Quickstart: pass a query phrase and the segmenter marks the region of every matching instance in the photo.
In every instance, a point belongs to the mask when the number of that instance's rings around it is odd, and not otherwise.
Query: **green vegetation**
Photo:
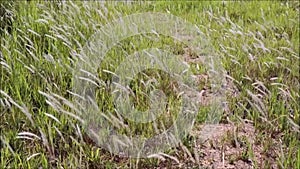
[[[233,139],[233,135],[227,134],[223,142],[242,142],[246,148],[239,157],[229,157],[230,164],[239,159],[244,161],[251,160],[255,168],[271,168],[268,159],[273,159],[277,168],[300,168],[300,118],[299,31],[299,2],[161,2],[73,2],[55,2],[55,3],[28,1],[12,2],[1,2],[0,19],[0,99],[1,157],[0,168],[134,168],[173,167],[174,157],[181,162],[197,168],[198,164],[185,160],[184,152],[192,150],[194,137],[187,136],[183,143],[187,150],[176,148],[167,151],[170,160],[163,161],[159,159],[130,159],[111,154],[100,148],[89,138],[80,120],[79,116],[66,101],[72,100],[73,70],[81,50],[88,40],[102,25],[122,16],[144,12],[166,12],[180,17],[196,25],[208,38],[221,58],[223,67],[227,72],[228,87],[227,98],[228,108],[221,123],[240,123],[245,119],[252,121],[256,131],[255,144],[262,145],[261,159],[255,158],[253,145],[243,136]],[[185,45],[169,37],[147,34],[128,38],[109,51],[106,57],[111,58],[110,62],[101,63],[98,76],[102,81],[108,84],[112,76],[104,70],[114,71],[116,65],[124,60],[124,56],[138,50],[153,48],[167,49],[176,55],[184,55]],[[144,110],[148,108],[147,97],[142,93],[153,88],[146,88],[138,79],[148,80],[155,77],[159,82],[154,88],[162,88],[168,95],[169,107],[172,113],[157,119],[165,125],[157,126],[162,131],[175,116],[181,102],[176,96],[176,84],[164,73],[151,70],[147,70],[134,79],[131,84],[137,97],[133,98],[139,110]],[[105,87],[97,89],[96,95],[99,108],[106,113],[115,114],[113,98]],[[128,120],[130,131],[118,130],[121,132],[141,135],[148,137],[156,133],[152,124],[134,124]],[[205,69],[201,63],[191,63],[192,71],[197,75],[205,75]],[[205,121],[207,106],[200,111],[195,125],[200,125]],[[207,81],[202,80],[198,87],[200,91],[209,85]]]

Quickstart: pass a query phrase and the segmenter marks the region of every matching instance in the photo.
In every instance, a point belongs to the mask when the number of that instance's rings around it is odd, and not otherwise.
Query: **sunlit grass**
[[[271,137],[281,140],[281,152],[278,152],[276,160],[279,168],[296,168],[300,163],[300,133],[299,126],[300,122],[299,93],[299,4],[295,3],[265,2],[215,2],[211,4],[207,2],[138,2],[134,3],[100,2],[80,2],[42,3],[21,1],[23,2],[2,2],[1,12],[0,67],[0,95],[1,159],[0,168],[49,168],[53,167],[74,168],[96,168],[100,166],[104,168],[147,166],[149,169],[157,164],[157,160],[148,159],[137,162],[126,158],[120,159],[99,148],[90,140],[85,132],[81,114],[68,102],[73,98],[72,88],[73,83],[72,72],[79,58],[80,52],[88,40],[102,25],[122,16],[140,12],[168,12],[183,18],[199,27],[209,39],[222,59],[222,64],[227,72],[228,77],[239,93],[234,97],[228,93],[227,100],[230,112],[229,119],[237,123],[241,117],[253,121],[262,143],[267,150],[272,148]],[[107,87],[112,76],[104,70],[114,71],[116,65],[124,59],[126,54],[130,54],[135,51],[150,48],[161,48],[166,49],[177,55],[183,55],[185,46],[168,37],[149,34],[145,36],[137,36],[128,38],[107,53],[107,57],[111,59],[109,63],[101,63],[98,74],[99,79],[106,84],[97,89],[98,106],[104,113],[115,113],[112,99]],[[155,73],[149,71],[147,76],[139,75],[146,80],[151,77],[160,78],[160,87],[170,93],[170,109],[175,109],[179,102],[176,98],[177,93],[170,90],[170,79],[165,81],[166,77],[157,77]],[[131,131],[148,137],[157,132],[151,124],[135,124],[127,121]],[[142,93],[144,88],[137,78],[132,84],[137,92],[136,102],[141,110],[147,109],[147,100]],[[205,74],[205,69],[201,63],[191,63],[193,74]],[[206,108],[201,110],[197,119],[197,123],[203,123]],[[203,81],[199,86],[199,91],[208,86],[207,82]],[[162,121],[169,122],[167,117],[162,117]],[[166,123],[162,128],[171,125]]]

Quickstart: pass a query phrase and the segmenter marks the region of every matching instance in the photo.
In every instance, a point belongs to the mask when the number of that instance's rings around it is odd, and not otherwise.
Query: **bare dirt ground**
[[[198,139],[197,142],[201,142],[196,147],[196,153],[201,155],[197,162],[201,167],[208,168],[254,168],[254,166],[259,168],[263,167],[266,162],[270,164],[272,168],[276,168],[275,162],[273,158],[263,157],[264,152],[262,145],[258,141],[256,137],[256,132],[254,127],[250,122],[238,125],[228,124],[219,124],[211,126],[215,131],[210,138],[204,141]],[[196,137],[197,137],[199,131],[195,131]]]
[[[277,168],[276,161],[276,154],[280,152],[279,147],[274,146],[270,149],[265,150],[256,136],[256,132],[254,127],[250,121],[246,121],[238,125],[230,124],[221,124],[207,125],[204,130],[213,130],[214,132],[210,135],[208,139],[203,140],[203,125],[199,125],[195,127],[191,134],[194,138],[193,143],[194,141],[193,147],[188,148],[182,145],[178,148],[179,152],[175,152],[178,161],[170,159],[167,159],[159,162],[159,168],[176,168],[196,168],[219,169],[240,169],[263,168],[267,166],[274,169]]]

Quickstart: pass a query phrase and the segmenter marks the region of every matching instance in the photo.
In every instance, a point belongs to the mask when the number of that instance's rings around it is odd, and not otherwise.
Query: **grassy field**
[[[0,97],[1,157],[0,168],[202,168],[221,167],[219,168],[300,168],[300,125],[299,38],[299,2],[165,2],[161,1],[155,2],[71,2],[55,3],[27,1],[13,2],[5,1],[0,3],[1,30],[0,49]],[[223,134],[214,140],[210,141],[208,146],[198,141],[198,137],[195,133],[199,133],[207,115],[209,105],[204,106],[199,112],[192,132],[187,134],[180,145],[152,158],[139,159],[123,157],[112,154],[98,146],[87,134],[80,114],[67,103],[72,100],[73,78],[73,71],[82,49],[92,35],[106,23],[123,16],[144,12],[161,12],[173,14],[195,24],[208,38],[221,60],[221,64],[226,71],[226,96],[227,105],[219,126]],[[107,70],[114,72],[117,64],[125,60],[125,55],[135,51],[150,48],[163,48],[179,56],[186,56],[194,74],[198,77],[206,77],[207,73],[202,63],[197,61],[198,57],[186,52],[186,45],[166,36],[157,37],[154,33],[130,37],[108,51],[106,56],[110,60],[102,63],[96,76],[104,84],[96,90],[98,108],[107,114],[116,114],[113,99],[106,87],[112,76]],[[160,132],[172,124],[172,118],[176,117],[180,102],[176,97],[172,80],[162,72],[154,72],[149,70],[135,78],[131,85],[136,94],[133,99],[140,110],[148,109],[147,99],[143,94],[143,90],[148,90],[141,84],[141,78],[145,81],[154,78],[160,82],[158,86],[168,94],[168,108],[172,113],[161,116],[158,120],[162,125],[157,127]],[[128,128],[117,130],[121,133],[134,134],[150,137],[157,132],[152,123],[136,124],[130,121],[126,121]],[[199,91],[209,92],[209,82],[200,78]],[[207,158],[211,152],[220,154],[220,159]],[[229,154],[229,150],[237,150]],[[225,126],[230,126],[227,131]]]

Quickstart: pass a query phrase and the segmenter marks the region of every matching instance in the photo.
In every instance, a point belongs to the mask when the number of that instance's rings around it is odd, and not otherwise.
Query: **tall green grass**
[[[237,122],[241,119],[248,119],[253,121],[262,145],[267,149],[272,149],[274,138],[281,141],[279,146],[282,151],[276,154],[276,161],[279,168],[297,168],[300,164],[300,133],[299,126],[300,122],[299,69],[299,3],[295,2],[145,2],[62,2],[49,3],[47,2],[21,1],[1,3],[1,20],[0,95],[1,159],[0,168],[50,168],[54,167],[73,168],[96,168],[137,167],[141,166],[152,167],[156,165],[158,161],[146,160],[137,163],[129,159],[120,159],[97,147],[88,137],[83,128],[80,115],[67,103],[73,97],[72,90],[73,85],[72,72],[84,45],[88,40],[102,25],[122,16],[136,13],[153,11],[160,12],[167,12],[183,18],[199,27],[209,39],[222,59],[222,65],[226,69],[228,81],[232,81],[238,93],[235,97],[228,90],[229,119]],[[103,63],[98,75],[101,80],[108,83],[111,75],[102,70],[114,70],[116,64],[124,59],[123,54],[152,47],[166,48],[178,56],[184,53],[184,44],[180,44],[168,37],[160,36],[160,40],[155,40],[155,35],[131,37],[108,52],[107,56],[113,61],[108,64]],[[104,87],[98,91],[98,103],[103,111],[114,113],[114,107],[109,94]],[[148,123],[139,126],[129,124],[136,133],[148,136],[155,132]],[[203,64],[195,63],[201,69],[193,68],[194,74],[203,74]],[[168,80],[161,79],[163,89],[170,89]],[[203,122],[203,115],[200,111],[197,123]],[[132,86],[141,86],[136,78]],[[208,84],[199,85],[199,91]],[[174,100],[172,108],[179,104]],[[139,104],[143,110],[147,105]],[[138,98],[144,99],[140,92]],[[136,91],[144,89],[140,87]],[[152,76],[156,75],[148,72]],[[259,168],[264,166],[255,166]]]

